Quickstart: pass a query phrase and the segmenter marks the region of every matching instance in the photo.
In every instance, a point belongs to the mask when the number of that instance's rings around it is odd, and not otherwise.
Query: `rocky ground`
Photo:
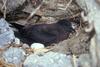
[[[14,36],[11,37],[15,38],[15,41],[16,42],[5,45],[4,44],[2,39],[1,48],[2,48],[0,54],[1,52],[1,58],[0,67],[42,67],[40,66],[45,67],[70,67],[83,66],[85,62],[88,62],[87,67],[90,62],[91,61],[89,57],[89,53],[90,37],[88,32],[87,34],[84,30],[87,25],[82,19],[81,17],[81,13],[82,9],[77,5],[75,1],[69,0],[54,0],[52,1],[48,0],[44,0],[44,4],[41,7],[41,8],[36,11],[35,14],[42,16],[40,20],[38,22],[34,22],[37,20],[37,17],[30,17],[35,10],[42,1],[40,0],[32,0],[25,2],[25,0],[20,0],[20,2],[16,3],[14,6],[9,4],[10,0],[9,1],[8,5],[10,6],[5,7],[3,2],[0,1],[0,9],[3,4],[4,7],[2,8],[7,8],[6,10],[8,10],[6,13],[5,10],[6,9],[2,10],[1,8],[1,14],[0,12],[1,17],[7,18],[6,19],[6,23],[11,23],[11,22],[20,24],[21,25],[25,25],[29,24],[33,25],[38,24],[44,24],[42,23],[48,24],[55,23],[57,20],[64,19],[68,18],[67,19],[74,24],[75,30],[77,32],[72,33],[69,38],[65,40],[55,44],[55,43],[50,45],[50,46],[45,47],[43,44],[36,43],[31,44],[31,46],[28,45],[26,39],[22,38],[21,37],[18,31],[15,28],[11,31],[16,31],[15,34],[14,33],[14,32],[10,33],[12,32],[8,33],[14,35]],[[20,9],[16,9],[20,7],[24,7]],[[5,20],[0,21],[3,22],[5,22]],[[6,37],[4,35],[5,39],[6,41]],[[10,38],[9,40],[11,41],[12,39]],[[84,58],[87,58],[85,61]],[[14,0],[15,2],[17,1],[15,0]],[[2,24],[1,27],[2,29]],[[9,27],[8,25],[7,27]],[[12,3],[12,0],[11,1]],[[6,17],[5,15],[6,14]]]

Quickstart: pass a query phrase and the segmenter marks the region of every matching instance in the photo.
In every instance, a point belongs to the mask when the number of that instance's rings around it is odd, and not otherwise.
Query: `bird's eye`
[[[72,23],[72,27],[74,30],[77,26],[75,23]]]

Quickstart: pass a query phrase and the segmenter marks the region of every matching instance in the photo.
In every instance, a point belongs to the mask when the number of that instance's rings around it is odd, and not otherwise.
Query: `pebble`
[[[23,43],[22,48],[27,49],[25,48],[29,48],[29,45],[28,44],[24,44]]]
[[[45,47],[44,44],[38,43],[33,43],[32,45],[31,43],[31,48],[34,49],[40,49]]]
[[[19,38],[15,38],[15,42],[14,40],[15,44],[20,44],[20,39]]]

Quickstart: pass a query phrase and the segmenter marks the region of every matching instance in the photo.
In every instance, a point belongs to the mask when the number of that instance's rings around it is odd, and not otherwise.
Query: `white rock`
[[[14,65],[19,65],[25,58],[25,51],[23,49],[19,48],[16,48],[12,47],[10,48],[6,51],[3,53],[3,57],[7,63],[16,64]]]
[[[28,56],[24,62],[23,65],[23,67],[72,67],[71,60],[70,61],[71,57],[72,56],[67,56],[64,54],[57,53],[51,52],[49,52],[43,55],[39,55],[33,54]]]
[[[27,49],[25,48],[29,48],[29,45],[28,44],[24,44],[23,43],[22,48]]]
[[[79,56],[78,62],[78,66],[81,67],[91,67],[91,60],[89,54],[83,54]],[[94,67],[94,66],[93,65],[93,67]]]
[[[0,21],[0,48],[6,48],[4,47],[8,46],[8,43],[9,45],[12,41],[13,43],[14,38],[15,38],[13,30],[10,28],[8,23],[6,23],[8,22],[4,20],[6,19],[1,18]]]
[[[14,44],[15,43],[16,44],[20,44],[20,39],[19,38],[15,38]]]
[[[38,43],[33,43],[32,45],[31,43],[31,48],[36,49],[44,48],[45,47],[44,44]]]

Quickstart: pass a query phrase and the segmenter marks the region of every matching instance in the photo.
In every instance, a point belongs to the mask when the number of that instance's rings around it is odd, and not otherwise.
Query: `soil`
[[[89,37],[88,34],[84,33],[83,31],[79,30],[77,34],[72,35],[69,39],[63,41],[57,44],[55,44],[54,48],[53,46],[53,51],[55,51],[68,54],[72,54],[79,55],[84,53],[88,53],[89,51],[89,40],[88,42]]]

